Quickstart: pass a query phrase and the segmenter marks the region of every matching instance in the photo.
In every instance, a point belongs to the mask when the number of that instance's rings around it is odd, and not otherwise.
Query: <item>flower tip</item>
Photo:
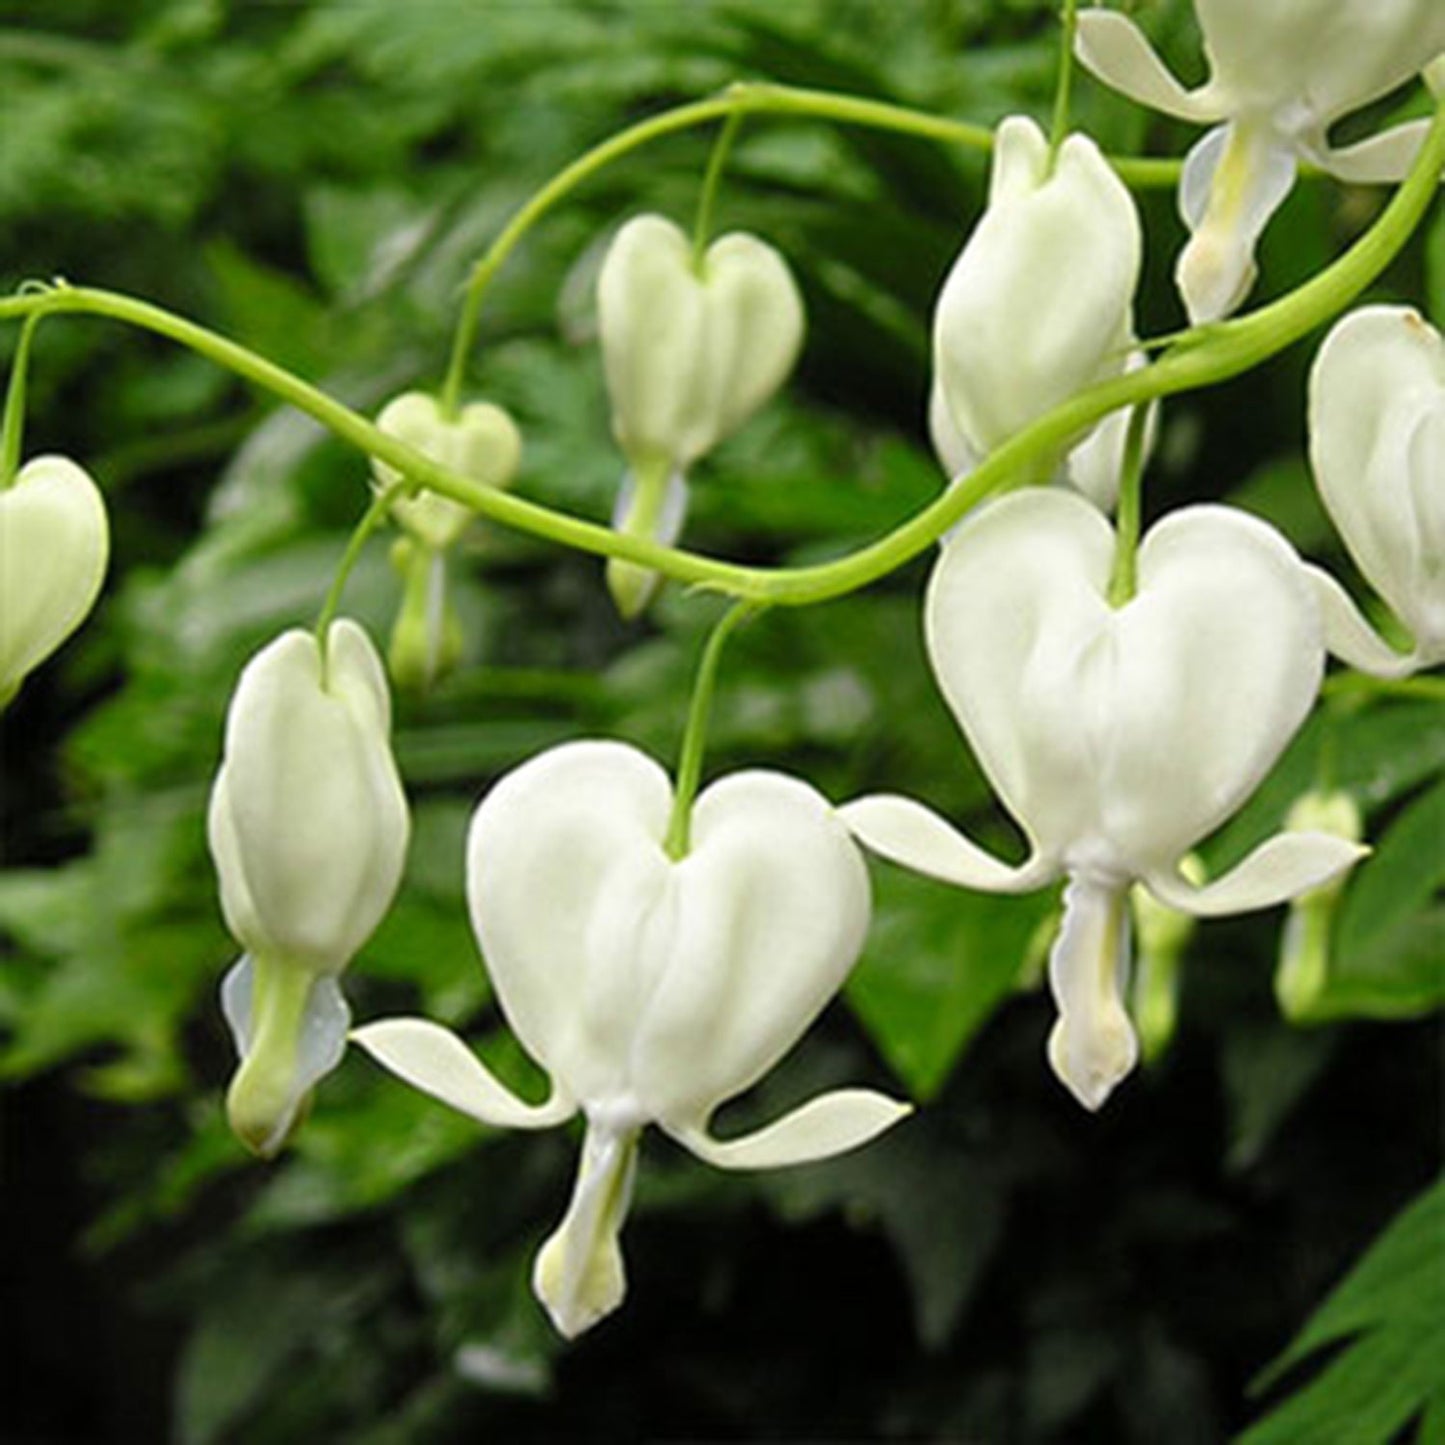
[[[1134,1031],[1121,1011],[1118,1017],[1108,1022],[1098,1021],[1082,1036],[1080,1032],[1069,1028],[1066,1020],[1060,1018],[1050,1033],[1047,1050],[1049,1063],[1055,1074],[1079,1103],[1090,1112],[1097,1112],[1109,1098],[1119,1083],[1131,1072],[1138,1060],[1138,1043]]]
[[[607,587],[619,614],[624,621],[633,622],[644,613],[658,589],[660,577],[657,572],[617,558],[610,558],[607,564],[606,573]]]
[[[573,1269],[566,1255],[577,1243],[560,1230],[542,1246],[535,1262],[532,1283],[534,1292],[558,1333],[570,1341],[587,1332],[621,1305],[626,1294],[625,1277],[621,1252],[616,1236],[596,1241],[581,1271]]]
[[[227,1118],[233,1132],[247,1150],[261,1159],[269,1161],[279,1155],[295,1132],[308,1108],[311,1095],[309,1090],[299,1096],[294,1093],[289,1080],[280,1079],[272,1072],[251,1067],[249,1058],[238,1070],[227,1092],[226,1101]]]

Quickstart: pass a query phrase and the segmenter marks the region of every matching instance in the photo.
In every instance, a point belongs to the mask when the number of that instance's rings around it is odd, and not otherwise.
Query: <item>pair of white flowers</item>
[[[827,1157],[865,1142],[909,1111],[907,1106],[861,1088],[825,1094],[751,1135],[719,1141],[708,1128],[716,1107],[752,1085],[792,1045],[840,986],[861,948],[870,915],[869,885],[861,854],[827,803],[808,785],[772,772],[739,773],[713,784],[694,804],[687,855],[673,859],[663,845],[674,800],[667,775],[639,751],[614,742],[565,744],[524,764],[492,789],[475,812],[467,847],[467,890],[476,934],[509,1026],[553,1080],[551,1098],[533,1106],[512,1095],[453,1033],[424,1019],[383,1020],[358,1030],[354,1037],[401,1078],[489,1125],[541,1129],[582,1112],[588,1124],[575,1191],[564,1221],[536,1259],[535,1288],[562,1333],[577,1335],[619,1304],[625,1286],[618,1238],[628,1202],[640,1130],[654,1122],[701,1158],[727,1169],[761,1169]],[[291,631],[265,649],[245,668],[228,716],[224,762],[211,799],[210,834],[227,922],[246,952],[223,984],[223,1003],[243,1058],[227,1099],[233,1127],[258,1153],[274,1155],[294,1127],[315,1082],[341,1059],[350,1019],[337,978],[388,908],[401,874],[407,837],[407,809],[388,745],[389,707],[379,661],[361,629],[344,619],[331,627],[324,656],[312,634]]]

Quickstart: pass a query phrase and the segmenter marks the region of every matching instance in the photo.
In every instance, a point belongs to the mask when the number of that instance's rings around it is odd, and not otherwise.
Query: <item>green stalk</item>
[[[1049,142],[1048,169],[1052,173],[1060,149],[1067,135],[1069,126],[1071,89],[1074,61],[1074,45],[1077,26],[1077,0],[1064,0],[1061,16],[1060,50]]]
[[[0,493],[12,486],[19,471],[22,450],[28,368],[32,340],[44,313],[37,312],[26,317],[15,352],[0,431]]]
[[[744,113],[735,110],[724,122],[712,150],[701,190],[693,234],[693,267],[700,277],[704,259],[710,240],[717,197],[725,164],[741,125]]]
[[[673,807],[664,841],[664,849],[670,859],[679,860],[689,852],[691,810],[700,782],[707,730],[721,656],[728,638],[739,625],[756,614],[757,609],[743,602],[733,606],[716,625],[705,647],[695,682],[680,754]]]
[[[1116,547],[1107,596],[1111,607],[1121,607],[1135,596],[1137,585],[1137,552],[1141,526],[1141,501],[1144,443],[1149,411],[1147,404],[1136,407],[1130,415],[1125,445],[1116,518]]]

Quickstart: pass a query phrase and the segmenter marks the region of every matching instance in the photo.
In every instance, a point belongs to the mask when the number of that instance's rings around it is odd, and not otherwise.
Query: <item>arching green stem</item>
[[[1120,608],[1135,595],[1137,584],[1136,558],[1141,526],[1141,501],[1145,438],[1148,424],[1149,405],[1138,405],[1131,413],[1126,436],[1116,517],[1116,539],[1114,559],[1107,595],[1111,607]]]
[[[0,492],[14,484],[19,468],[22,449],[28,367],[32,339],[44,315],[37,312],[25,318],[15,352],[0,430]]]
[[[1077,0],[1064,0],[1061,15],[1060,49],[1054,101],[1049,140],[1049,168],[1051,172],[1068,131],[1070,115],[1071,86],[1074,61],[1074,45],[1077,26]]]
[[[707,730],[720,660],[727,640],[738,626],[757,613],[757,608],[740,602],[728,610],[716,625],[704,649],[694,686],[679,759],[673,807],[664,843],[666,854],[675,861],[685,857],[689,849],[691,808],[700,782]]]

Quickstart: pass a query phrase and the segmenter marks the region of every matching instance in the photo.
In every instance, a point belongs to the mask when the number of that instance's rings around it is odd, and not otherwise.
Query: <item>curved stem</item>
[[[25,318],[15,352],[0,430],[0,492],[8,489],[14,482],[19,470],[24,428],[26,387],[30,352],[33,336],[43,318],[43,312],[36,312]]]
[[[1049,168],[1051,173],[1069,126],[1071,86],[1074,60],[1074,45],[1077,28],[1077,0],[1063,0],[1061,19],[1060,52],[1054,102],[1049,139]]]
[[[403,479],[375,493],[370,504],[352,533],[317,617],[314,629],[325,670],[327,639],[331,624],[337,613],[344,587],[368,540],[385,519],[392,502],[408,490],[409,484]]]
[[[1121,607],[1135,596],[1137,585],[1136,559],[1141,526],[1141,500],[1144,444],[1148,421],[1149,405],[1138,405],[1131,412],[1126,435],[1116,519],[1116,547],[1107,596],[1111,607]]]
[[[700,782],[708,725],[718,669],[725,644],[735,629],[758,612],[747,603],[738,603],[728,610],[715,627],[705,647],[695,682],[679,760],[673,807],[663,845],[668,857],[676,861],[686,856],[690,846],[690,822],[692,805]]]
[[[742,111],[734,111],[724,122],[711,152],[700,195],[693,236],[693,269],[700,275],[711,234],[716,201],[725,164],[742,123],[743,115]]]

